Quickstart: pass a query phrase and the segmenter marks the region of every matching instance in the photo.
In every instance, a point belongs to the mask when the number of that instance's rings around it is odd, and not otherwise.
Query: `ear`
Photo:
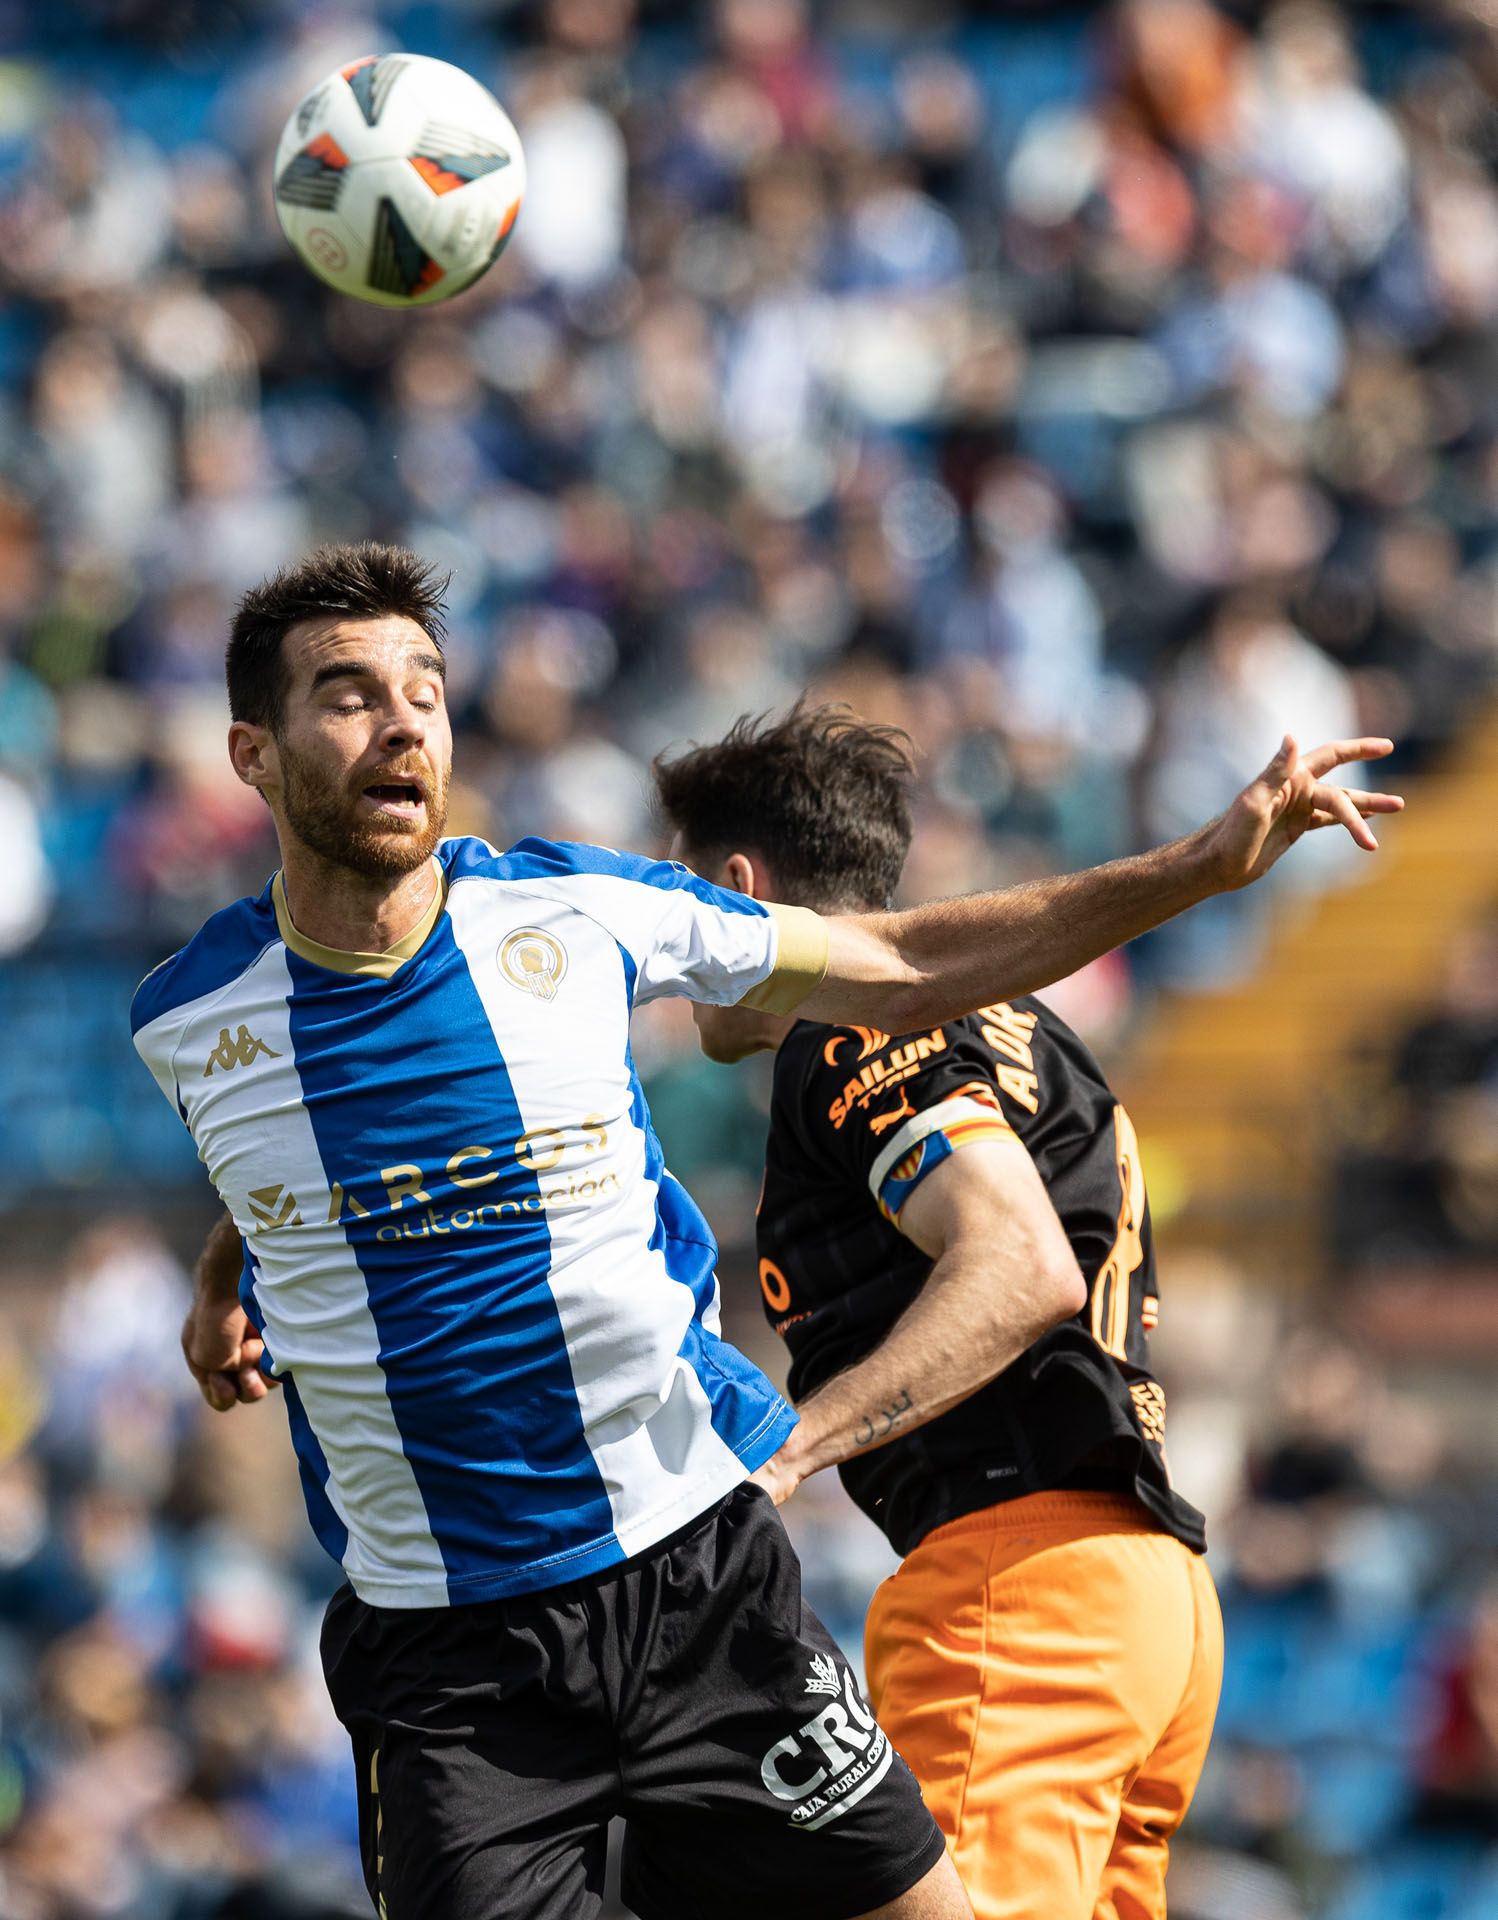
[[[761,898],[763,893],[763,874],[756,871],[755,865],[748,855],[741,853],[732,853],[726,860],[724,866],[725,883],[732,890],[752,898]]]
[[[230,727],[228,738],[229,753],[236,775],[243,783],[264,793],[267,788],[279,784],[279,758],[273,735],[268,728],[237,720]]]

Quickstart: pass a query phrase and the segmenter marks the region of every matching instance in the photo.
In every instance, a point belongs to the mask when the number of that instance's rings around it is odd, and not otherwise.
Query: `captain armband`
[[[908,1121],[881,1152],[870,1173],[868,1186],[881,1212],[893,1225],[915,1188],[958,1149],[981,1140],[1018,1141],[1018,1136],[996,1109],[967,1095],[951,1097]]]

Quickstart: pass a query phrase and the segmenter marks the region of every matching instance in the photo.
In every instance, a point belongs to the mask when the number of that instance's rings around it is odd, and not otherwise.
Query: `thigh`
[[[617,1786],[610,1755],[575,1672],[566,1672],[567,1634],[505,1630],[500,1608],[433,1609],[406,1616],[339,1595],[331,1606],[323,1640],[324,1663],[334,1704],[351,1737],[358,1785],[361,1856],[370,1897],[383,1920],[590,1920],[602,1907],[607,1823]]]
[[[408,1728],[390,1728],[376,1745],[367,1734],[352,1736],[360,1780],[360,1841],[366,1884],[380,1920],[589,1920],[601,1911],[605,1872],[606,1819],[577,1791],[499,1771],[487,1755],[464,1742],[438,1743]]]
[[[882,1723],[917,1775],[980,1920],[1091,1920],[1119,1826],[1127,1787],[1180,1698],[1188,1661],[1179,1644],[1190,1621],[1190,1596],[1180,1544],[1144,1530],[1076,1537],[1059,1527],[1018,1534],[997,1526],[971,1528],[920,1547],[874,1597],[867,1637],[871,1693]]]
[[[802,1598],[799,1564],[767,1495],[749,1488],[725,1507],[712,1538],[689,1543],[696,1563],[687,1575],[680,1568],[659,1601],[667,1616],[651,1631],[626,1750],[624,1896],[642,1920],[681,1920],[696,1914],[733,1920],[848,1920],[886,1908],[925,1880],[942,1860],[943,1843],[912,1776],[879,1727],[838,1647]]]
[[[1221,1686],[1223,1663],[1223,1630],[1219,1603],[1206,1561],[1193,1556],[1188,1570],[1195,1604],[1195,1641],[1188,1683],[1168,1726],[1125,1792],[1117,1834],[1101,1885],[1095,1920],[1163,1920],[1166,1913],[1165,1879],[1171,1841],[1186,1814],[1207,1757]]]

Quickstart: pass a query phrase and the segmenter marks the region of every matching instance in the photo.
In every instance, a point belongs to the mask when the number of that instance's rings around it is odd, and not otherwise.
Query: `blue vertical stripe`
[[[325,1491],[330,1475],[328,1463],[290,1377],[280,1377],[289,1427],[310,1522],[320,1544],[341,1565],[348,1545],[348,1533]],[[256,1270],[247,1248],[239,1288],[239,1299],[244,1312],[263,1339],[265,1332],[265,1318],[254,1290]],[[261,1365],[267,1373],[273,1357],[267,1344]]]
[[[549,1286],[551,1243],[540,1183],[513,1150],[526,1125],[481,1001],[445,915],[421,951],[388,980],[334,974],[290,952],[290,1029],[305,1105],[327,1177],[368,1212],[346,1205],[343,1229],[366,1284],[390,1406],[446,1570],[451,1599],[483,1581],[492,1592],[496,1563],[532,1567],[586,1545],[618,1558],[610,1502],[585,1438],[563,1330]],[[459,1163],[457,1181],[448,1173],[448,1157],[474,1144],[490,1148],[486,1159]],[[411,1166],[420,1172],[382,1181],[382,1170]],[[400,1194],[402,1179],[417,1185],[424,1198]]]
[[[348,1545],[348,1532],[333,1506],[326,1490],[330,1474],[326,1458],[308,1419],[293,1380],[287,1376],[282,1384],[288,1421],[310,1522],[320,1543],[333,1558],[342,1564]]]

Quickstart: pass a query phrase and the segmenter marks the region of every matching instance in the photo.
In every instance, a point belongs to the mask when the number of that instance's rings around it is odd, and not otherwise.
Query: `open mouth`
[[[425,792],[418,782],[409,780],[388,780],[371,784],[364,789],[364,797],[379,813],[396,818],[413,818],[425,808]]]

